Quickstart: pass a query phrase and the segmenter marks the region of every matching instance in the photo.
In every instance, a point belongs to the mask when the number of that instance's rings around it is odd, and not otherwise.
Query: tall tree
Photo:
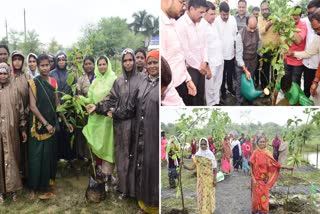
[[[20,44],[22,40],[23,32],[19,32],[15,30],[11,29],[9,32],[9,49],[13,51],[13,50],[17,50],[19,48],[19,44]]]
[[[56,52],[63,49],[62,45],[57,42],[55,38],[52,38],[48,46],[48,48],[47,52],[53,54],[58,53]]]
[[[134,49],[143,46],[143,36],[139,33],[136,35],[130,31],[126,22],[126,19],[122,19],[118,17],[112,17],[110,18],[102,18],[97,25],[89,25],[82,29],[83,35],[79,42],[79,47],[90,45],[93,50],[93,54],[97,56],[107,54],[105,55],[112,56],[116,54],[120,54],[123,49],[128,47]]]
[[[142,11],[135,12],[132,16],[134,20],[133,22],[129,24],[130,29],[137,34],[138,33],[142,33],[145,37],[146,46],[147,46],[152,36],[158,36],[159,34],[159,18],[157,18],[150,14],[148,14],[146,10],[142,10]]]
[[[30,53],[34,53],[39,54],[42,49],[43,44],[41,43],[39,38],[39,34],[37,34],[35,30],[32,30],[27,32],[26,42],[21,43],[19,48],[26,54]]]

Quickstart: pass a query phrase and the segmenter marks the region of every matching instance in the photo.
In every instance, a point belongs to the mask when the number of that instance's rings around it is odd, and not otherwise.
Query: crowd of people
[[[193,165],[189,166],[181,162],[181,158],[178,154],[180,151],[180,146],[175,140],[166,138],[164,130],[162,133],[161,150],[162,161],[167,161],[168,167],[169,188],[176,188],[175,181],[179,176],[177,169],[178,166],[182,166],[188,170],[197,170],[197,191],[198,209],[199,213],[214,213],[216,205],[215,202],[215,188],[217,181],[217,172],[221,171],[226,174],[242,170],[245,176],[251,176],[252,213],[268,213],[269,209],[269,189],[273,186],[277,179],[281,168],[291,170],[293,168],[286,165],[288,149],[288,144],[284,136],[282,142],[277,134],[269,146],[273,148],[273,155],[267,150],[268,140],[264,133],[258,133],[251,139],[243,134],[240,136],[235,132],[230,132],[223,140],[220,146],[213,140],[211,136],[207,138],[201,138],[197,145],[196,138],[191,139],[190,153]],[[216,160],[216,154],[221,151],[221,160]]]
[[[5,196],[12,196],[13,201],[17,200],[17,191],[22,189],[24,185],[30,189],[30,198],[34,199],[37,194],[42,199],[49,199],[55,197],[54,190],[58,159],[63,159],[71,163],[74,159],[90,160],[89,148],[95,156],[96,169],[101,171],[106,184],[106,190],[110,188],[112,183],[117,191],[120,199],[136,198],[141,209],[149,213],[159,213],[159,172],[158,168],[159,158],[158,148],[159,134],[159,62],[160,58],[158,50],[153,50],[146,54],[143,49],[139,49],[135,52],[127,48],[121,53],[121,62],[123,73],[117,77],[112,68],[111,62],[107,56],[100,56],[95,59],[93,56],[82,56],[81,51],[75,53],[76,61],[79,65],[68,66],[67,55],[61,50],[55,56],[44,53],[37,55],[33,53],[28,54],[26,60],[23,53],[19,51],[10,52],[7,46],[0,44],[0,104],[1,108],[0,159],[0,203],[4,202]],[[86,106],[89,117],[85,120],[83,129],[72,125],[68,118],[62,113],[57,114],[57,107],[65,102],[64,95],[69,95],[81,100]],[[68,83],[68,78],[73,72],[75,77],[72,84]],[[72,134],[76,135],[72,148],[71,139]],[[74,94],[72,87],[77,88]]]
[[[218,5],[214,5],[211,1],[199,0],[185,0],[177,1],[161,0],[160,28],[161,32],[161,54],[166,61],[167,66],[162,68],[161,97],[161,105],[166,106],[206,106],[228,105],[232,104],[227,100],[227,96],[234,96],[236,100],[235,105],[252,105],[254,99],[260,96],[270,96],[270,90],[274,90],[274,94],[270,97],[273,105],[319,105],[318,83],[320,79],[319,54],[319,42],[320,4],[317,0],[310,1],[307,8],[293,7],[301,13],[295,13],[292,19],[295,23],[294,42],[289,47],[289,51],[283,50],[284,54],[285,75],[277,82],[277,72],[271,65],[274,53],[279,49],[280,33],[275,32],[275,26],[270,17],[271,13],[268,1],[262,0],[260,7],[254,7],[251,11],[247,11],[247,0],[239,0],[237,11],[234,16],[230,15],[230,8],[227,2],[223,1]],[[302,18],[302,9],[307,9],[308,17]],[[263,54],[259,51],[263,48],[270,47],[274,47]],[[278,98],[278,91],[282,94],[284,98]],[[252,92],[249,96],[243,90]],[[220,15],[216,15],[217,7]]]

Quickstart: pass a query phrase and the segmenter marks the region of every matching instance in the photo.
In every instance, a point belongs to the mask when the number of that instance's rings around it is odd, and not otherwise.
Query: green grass
[[[42,213],[62,213],[72,214],[75,213],[84,213],[82,214],[91,213],[107,213],[116,214],[137,213],[139,209],[136,200],[130,199],[118,200],[118,194],[113,192],[107,194],[106,199],[100,203],[96,204],[92,203],[87,203],[85,199],[85,194],[89,179],[88,176],[79,176],[79,180],[74,176],[70,177],[57,178],[54,192],[57,196],[55,199],[43,200],[38,199],[39,194],[37,194],[34,200],[29,200],[29,192],[26,188],[18,192],[18,201],[14,202],[9,197],[5,199],[4,205],[0,205],[0,213]]]
[[[193,174],[197,171],[196,170],[190,171],[183,169],[182,170],[182,177],[183,191],[185,192],[187,191],[196,192],[196,188],[197,180],[196,176]],[[176,198],[178,197],[173,196],[165,199],[161,198],[161,209],[162,213],[166,213],[172,209],[177,209],[182,210],[182,206],[181,197]],[[176,192],[177,188],[173,190],[169,188],[168,173],[167,167],[162,167],[161,170],[161,191],[174,191],[174,195]],[[186,194],[184,197],[185,207],[189,212],[190,213],[196,213],[197,209],[197,200],[194,198],[188,197]],[[184,161],[186,165],[192,165],[191,160],[187,160],[185,159]]]

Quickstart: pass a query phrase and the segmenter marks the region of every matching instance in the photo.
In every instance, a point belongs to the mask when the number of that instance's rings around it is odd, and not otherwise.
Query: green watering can
[[[255,100],[258,97],[263,93],[263,91],[257,90],[255,89],[252,77],[251,78],[250,80],[247,80],[244,73],[243,75],[242,73],[241,77],[241,81],[240,90],[241,94],[246,100],[251,101]]]

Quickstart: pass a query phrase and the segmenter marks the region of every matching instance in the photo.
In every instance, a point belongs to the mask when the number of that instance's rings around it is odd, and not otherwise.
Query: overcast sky
[[[240,124],[248,120],[256,124],[260,121],[263,124],[268,122],[272,122],[276,123],[280,125],[285,125],[288,119],[297,116],[306,122],[307,115],[303,113],[303,107],[222,107],[222,111],[228,112],[229,117],[231,118],[232,122]],[[161,108],[160,115],[160,121],[166,123],[173,123],[179,118],[182,113],[192,114],[192,108],[188,106],[187,111],[176,108],[170,107]]]
[[[125,18],[131,22],[133,13],[142,10],[146,9],[148,13],[158,16],[160,8],[160,0],[92,0],[87,1],[81,0],[58,0],[50,1],[28,0],[1,0],[0,27],[0,38],[5,37],[5,19],[7,19],[8,26],[8,30],[13,29],[17,31],[24,31],[23,9],[26,9],[27,30],[31,30],[34,29],[39,35],[42,43],[49,43],[53,37],[61,44],[64,46],[71,46],[81,35],[81,28],[90,23],[96,23],[103,17],[120,16],[118,17]]]

